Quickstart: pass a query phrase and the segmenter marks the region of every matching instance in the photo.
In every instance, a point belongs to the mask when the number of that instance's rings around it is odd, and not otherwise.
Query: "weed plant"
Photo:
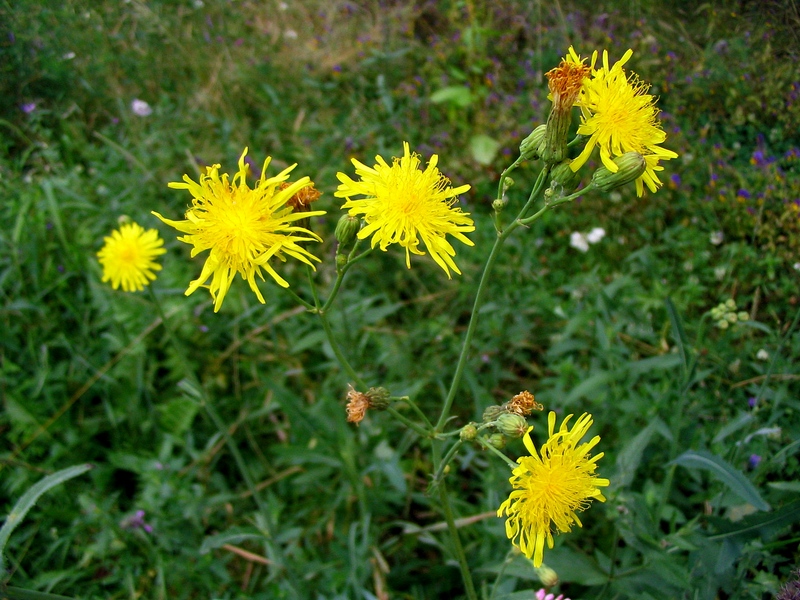
[[[462,445],[446,478],[466,560],[481,598],[530,598],[538,588],[576,598],[773,598],[800,564],[800,437],[798,300],[800,179],[798,21],[790,3],[727,3],[689,7],[688,3],[396,2],[39,2],[23,0],[0,5],[0,328],[0,432],[0,502],[6,516],[36,483],[54,476],[7,540],[2,586],[7,597],[53,593],[74,598],[443,598],[466,594],[438,495],[427,493],[434,467],[423,440],[385,412],[370,411],[358,427],[347,423],[344,405],[349,377],[315,318],[272,282],[261,284],[265,306],[237,279],[216,315],[207,294],[182,295],[199,268],[169,229],[150,214],[182,215],[188,199],[166,185],[218,163],[229,168],[248,145],[255,170],[272,155],[271,175],[296,162],[323,193],[313,227],[323,238],[316,281],[326,290],[336,281],[334,229],[343,200],[333,194],[352,157],[370,166],[374,156],[401,156],[404,139],[424,158],[436,153],[449,180],[472,185],[460,205],[475,220],[474,247],[458,247],[459,276],[447,280],[433,261],[417,256],[410,271],[401,252],[376,252],[348,272],[330,326],[362,378],[414,399],[425,414],[438,414],[465,334],[480,273],[495,235],[492,206],[502,169],[516,158],[520,141],[548,117],[545,75],[572,44],[582,54],[605,47],[615,60],[633,48],[632,70],[654,86],[670,147],[681,157],[666,164],[663,189],[639,198],[631,185],[604,195],[588,194],[509,238],[493,272],[450,425],[457,430],[526,388],[558,415],[592,413],[604,456],[597,469],[610,482],[605,501],[580,514],[583,527],[558,536],[542,571],[513,549],[495,512],[510,491],[508,467],[490,451]],[[121,215],[160,232],[168,248],[152,289],[170,327],[165,327],[148,293],[122,293],[104,285],[96,254]],[[539,170],[527,163],[515,171],[508,201],[523,204]],[[722,327],[710,311],[729,300],[748,317]],[[302,297],[310,297],[300,264],[280,270]],[[527,451],[517,439],[503,451],[514,459]],[[242,478],[241,461],[252,478],[256,496]],[[594,243],[586,241],[595,227],[606,234]],[[202,404],[209,397],[222,428]]]

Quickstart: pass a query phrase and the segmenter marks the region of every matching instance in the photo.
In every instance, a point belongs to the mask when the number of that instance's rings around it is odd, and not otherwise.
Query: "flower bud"
[[[559,581],[556,571],[545,565],[535,568],[536,573],[541,582],[546,588],[550,588],[555,586]]]
[[[745,321],[749,320],[749,315],[746,311],[742,311],[737,313],[738,320],[741,321]]]
[[[495,212],[499,213],[502,212],[508,202],[504,199],[496,199],[492,201],[492,206]]]
[[[529,427],[527,420],[523,417],[514,413],[504,413],[499,416],[496,421],[496,425],[498,430],[505,435],[511,438],[520,438],[525,434]]]
[[[571,194],[578,187],[581,178],[579,174],[573,171],[570,167],[571,159],[567,159],[553,167],[550,173],[551,181],[551,188],[556,186],[554,184],[560,185],[564,194]]]
[[[335,229],[335,236],[341,248],[349,247],[353,242],[361,226],[361,222],[359,218],[344,214],[339,220]]]
[[[494,433],[488,437],[488,443],[495,448],[499,450],[503,449],[506,444],[506,440],[504,435],[500,433]]]
[[[643,156],[636,152],[628,152],[612,160],[618,167],[617,173],[613,173],[604,166],[602,166],[593,174],[592,181],[595,187],[604,192],[610,191],[633,181],[643,174],[646,168],[646,162]]]
[[[337,271],[341,270],[348,262],[348,257],[344,254],[337,254],[335,258],[336,265]]]
[[[532,131],[520,144],[520,156],[526,160],[536,160],[539,158],[538,149],[544,138],[546,130],[546,124],[541,124]]]
[[[462,428],[459,435],[462,441],[472,441],[476,439],[478,431],[474,423],[469,423]]]
[[[505,408],[501,406],[493,405],[486,408],[483,414],[482,419],[484,423],[489,423],[495,421],[503,413],[507,412]]]
[[[386,389],[382,387],[376,388],[372,387],[365,393],[369,401],[370,408],[373,408],[377,410],[385,410],[389,405],[390,392]]]

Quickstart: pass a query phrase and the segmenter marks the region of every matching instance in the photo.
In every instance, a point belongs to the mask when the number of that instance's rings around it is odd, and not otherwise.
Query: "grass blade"
[[[18,501],[9,514],[0,532],[0,575],[4,573],[4,560],[3,551],[11,534],[16,527],[23,520],[27,513],[44,493],[57,485],[82,474],[93,468],[92,464],[83,464],[63,469],[44,478],[32,486]]]

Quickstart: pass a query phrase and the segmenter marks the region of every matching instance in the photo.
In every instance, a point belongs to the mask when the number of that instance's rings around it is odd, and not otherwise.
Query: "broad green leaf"
[[[589,397],[600,391],[604,391],[608,382],[613,379],[613,374],[609,372],[600,372],[590,376],[583,381],[570,392],[564,400],[564,406],[569,406],[580,398],[585,396]]]
[[[57,485],[82,474],[93,468],[92,464],[84,464],[66,468],[47,476],[35,484],[22,495],[9,514],[0,532],[0,573],[5,573],[3,552],[11,534],[24,518],[29,510],[36,504],[41,495]]]
[[[546,550],[544,556],[544,563],[557,572],[561,581],[572,582],[588,586],[592,586],[605,584],[609,578],[606,574],[602,572],[594,560],[584,554],[575,551],[565,546],[561,546],[552,550]]]
[[[731,537],[747,535],[751,536],[766,529],[775,529],[791,525],[796,522],[800,521],[800,500],[795,501],[782,507],[776,511],[764,514],[751,515],[743,519],[739,522],[735,524],[736,526],[728,531],[709,537],[708,540],[720,540]]]
[[[642,455],[645,449],[650,442],[653,434],[656,430],[656,424],[653,422],[626,443],[618,455],[616,461],[616,474],[611,478],[612,486],[615,489],[627,487],[632,481],[638,467],[641,461]]]
[[[770,506],[761,497],[756,488],[743,473],[719,457],[706,451],[697,451],[689,450],[675,459],[672,463],[688,468],[697,468],[708,471],[717,479],[723,483],[734,493],[760,510],[769,512]]]
[[[666,354],[655,356],[632,362],[627,365],[628,372],[633,375],[639,375],[643,373],[648,373],[654,370],[669,370],[682,363],[681,357],[675,354]]]
[[[470,90],[467,86],[462,86],[450,86],[440,89],[433,93],[430,97],[431,102],[438,104],[447,102],[460,107],[466,107],[472,104],[474,98]]]
[[[500,148],[501,144],[499,142],[485,134],[478,134],[471,137],[469,144],[472,156],[475,161],[480,164],[485,166],[491,164]]]

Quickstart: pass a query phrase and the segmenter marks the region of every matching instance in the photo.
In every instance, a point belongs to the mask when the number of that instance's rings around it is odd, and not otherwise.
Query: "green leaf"
[[[631,439],[622,449],[617,457],[616,464],[616,473],[611,479],[613,489],[628,487],[632,481],[641,460],[643,452],[650,442],[653,434],[657,429],[656,422],[651,422],[648,426]]]
[[[665,302],[668,314],[671,324],[674,338],[677,344],[683,365],[684,378],[689,370],[687,351],[688,344],[684,328],[682,322],[675,306],[670,298],[666,297]]]
[[[199,550],[199,554],[206,554],[212,550],[217,549],[227,544],[237,544],[247,540],[266,540],[265,536],[255,528],[232,527],[224,532],[215,535],[207,536],[204,540]]]
[[[721,429],[713,439],[711,443],[718,443],[725,439],[729,435],[745,426],[754,419],[753,415],[749,413],[742,413],[738,417]]]
[[[697,468],[708,471],[717,479],[723,483],[734,493],[760,510],[769,512],[770,506],[761,497],[756,488],[743,473],[719,457],[706,451],[697,451],[689,450],[675,459],[672,463],[689,468]]]
[[[777,482],[767,482],[768,487],[781,491],[797,492],[800,493],[800,481],[781,481]]]
[[[433,93],[430,97],[431,102],[438,104],[447,102],[459,107],[466,107],[473,103],[474,98],[470,90],[467,86],[448,86]]]
[[[580,398],[584,396],[588,397],[593,395],[597,392],[606,389],[606,384],[613,379],[613,374],[609,372],[600,372],[588,377],[572,390],[562,402],[565,407],[569,406]]]
[[[564,545],[551,551],[546,551],[544,555],[544,563],[557,572],[560,580],[564,582],[572,582],[587,586],[604,585],[610,577],[601,571],[596,562],[586,555],[572,550]]]
[[[751,515],[738,522],[735,527],[726,532],[709,537],[708,540],[714,541],[732,537],[758,533],[760,534],[764,529],[776,529],[791,525],[800,520],[800,500],[797,500],[771,513],[755,515]]]
[[[495,158],[501,146],[499,142],[485,134],[478,134],[471,137],[469,142],[471,154],[474,160],[478,163],[485,166],[491,164]]]
[[[200,407],[197,402],[187,397],[179,397],[171,400],[164,404],[157,406],[157,410],[159,414],[159,423],[164,430],[175,435],[180,435],[189,429]]]
[[[29,511],[43,494],[52,488],[93,468],[92,464],[84,464],[63,469],[44,478],[35,484],[23,494],[7,517],[5,522],[0,532],[0,575],[5,574],[3,552],[10,536],[13,531],[21,522]]]

